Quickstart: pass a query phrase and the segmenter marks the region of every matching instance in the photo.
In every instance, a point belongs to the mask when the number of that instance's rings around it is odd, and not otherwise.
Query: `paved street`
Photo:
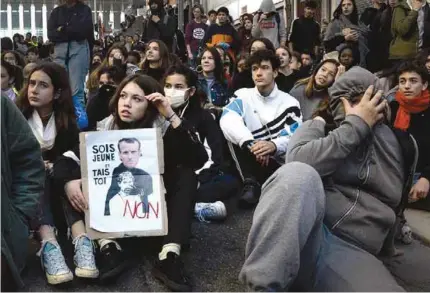
[[[236,211],[224,223],[220,224],[213,223],[209,224],[194,222],[193,227],[193,237],[190,252],[185,254],[186,267],[191,276],[195,291],[243,291],[247,289],[237,281],[237,277],[242,264],[247,234],[251,224],[252,216],[252,211]],[[40,268],[39,257],[33,256],[30,261],[30,265],[25,274],[25,280],[28,285],[26,291],[93,291],[97,292],[110,291],[164,291],[168,290],[150,275],[151,261],[147,256],[136,256],[136,265],[120,277],[115,284],[102,285],[74,280],[69,286],[57,288],[46,285],[46,281]],[[397,280],[408,291],[430,291],[430,249],[416,240],[412,245],[398,247],[404,251],[404,255],[393,259],[388,264]],[[66,250],[68,255],[72,255],[70,246]]]

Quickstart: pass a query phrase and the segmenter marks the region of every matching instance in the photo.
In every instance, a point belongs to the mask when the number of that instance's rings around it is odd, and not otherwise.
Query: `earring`
[[[61,89],[59,89],[55,95],[54,98],[55,100],[59,99],[59,98],[61,94]]]

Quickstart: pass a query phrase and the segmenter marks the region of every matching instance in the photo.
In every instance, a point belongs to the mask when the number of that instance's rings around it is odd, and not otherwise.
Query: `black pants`
[[[17,286],[14,278],[5,257],[2,252],[1,257],[1,292],[13,292],[18,290]]]
[[[240,183],[238,179],[232,175],[228,174],[222,174],[214,177],[210,180],[204,183],[200,182],[200,185],[197,191],[197,195],[196,202],[204,202],[208,203],[213,202],[226,200],[230,198],[235,196],[238,192],[240,187]]]
[[[165,236],[163,240],[163,244],[171,243],[184,244],[188,243],[189,238],[191,234],[191,227],[194,205],[196,200],[197,186],[197,177],[191,168],[182,167],[178,167],[166,171],[163,177],[167,193],[166,198],[168,217],[168,235]]]
[[[233,158],[239,171],[242,175],[245,183],[255,183],[261,185],[281,166],[276,160],[270,159],[268,166],[266,167],[261,166],[257,161],[254,155],[253,155],[247,150],[241,149],[238,145],[229,144],[233,147],[231,149]]]

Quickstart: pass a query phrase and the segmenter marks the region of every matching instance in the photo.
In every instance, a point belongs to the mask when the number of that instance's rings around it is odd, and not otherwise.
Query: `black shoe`
[[[114,243],[109,243],[102,247],[97,255],[97,263],[100,273],[100,281],[103,282],[108,281],[113,279],[119,275],[128,267],[130,263],[129,259],[125,256],[123,251],[118,249]]]
[[[256,184],[248,183],[245,182],[241,195],[239,199],[239,207],[245,209],[254,207],[257,203],[258,203],[261,192],[261,188]]]
[[[192,289],[187,277],[186,277],[183,264],[181,258],[173,252],[169,252],[166,259],[161,261],[157,261],[152,271],[153,276],[159,280],[166,285],[169,289],[173,291],[184,292],[188,292]]]

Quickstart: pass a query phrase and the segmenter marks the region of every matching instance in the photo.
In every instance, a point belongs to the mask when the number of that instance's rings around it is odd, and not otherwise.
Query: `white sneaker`
[[[227,216],[227,211],[225,206],[223,202],[219,201],[218,201],[214,203],[196,203],[195,206],[195,214],[196,218],[202,222],[210,222],[210,220],[224,220]]]

